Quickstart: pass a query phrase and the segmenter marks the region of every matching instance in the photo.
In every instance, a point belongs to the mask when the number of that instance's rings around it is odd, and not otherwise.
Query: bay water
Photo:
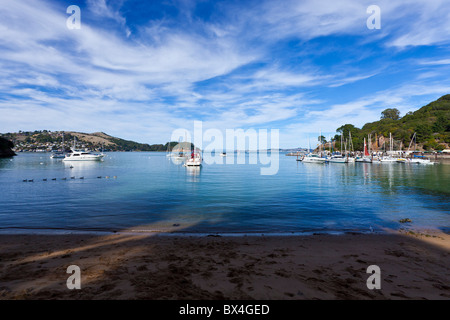
[[[49,153],[21,153],[13,158],[0,160],[0,233],[27,232],[110,232],[127,230],[134,232],[169,232],[192,234],[270,234],[368,232],[404,228],[433,228],[448,232],[450,228],[450,165],[440,164],[430,165],[357,163],[353,164],[319,164],[298,162],[296,158],[280,152],[278,173],[271,175],[261,175],[261,168],[268,165],[256,164],[258,154],[226,155],[235,158],[234,164],[205,164],[200,168],[188,168],[170,160],[165,153],[151,152],[111,152],[100,162],[64,162],[59,159],[50,159]],[[400,219],[411,219],[410,224],[399,223]],[[242,157],[241,163],[237,165],[237,157]]]

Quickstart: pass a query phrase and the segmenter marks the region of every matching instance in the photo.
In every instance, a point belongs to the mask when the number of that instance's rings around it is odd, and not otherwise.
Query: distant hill
[[[337,129],[338,134],[333,139],[335,143],[335,148],[340,149],[340,138],[342,133],[344,140],[348,139],[350,131],[355,150],[362,150],[364,137],[367,141],[369,134],[371,137],[371,150],[389,150],[389,136],[391,133],[394,140],[393,149],[398,150],[401,146],[403,150],[407,149],[414,134],[416,134],[417,149],[421,151],[426,150],[434,150],[439,151],[450,147],[450,95],[445,95],[414,112],[409,112],[401,118],[397,109],[388,109],[382,112],[382,119],[366,124],[360,129],[351,124],[344,125]],[[397,111],[397,113],[391,111]]]
[[[69,150],[72,145],[75,137],[77,148],[86,148],[91,150],[118,151],[166,151],[169,145],[169,143],[164,144],[154,144],[152,145],[139,143],[132,141],[114,137],[102,132],[90,133],[85,133],[69,131],[58,131],[38,130],[40,131],[11,133],[2,134],[1,136],[10,140],[15,144],[17,151],[43,151],[60,150],[64,149]],[[170,149],[178,143],[170,142]],[[61,144],[64,136],[64,146]]]

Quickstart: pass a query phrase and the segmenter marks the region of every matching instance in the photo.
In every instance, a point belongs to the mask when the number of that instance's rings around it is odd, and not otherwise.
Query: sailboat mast
[[[393,142],[392,139],[392,135],[390,132],[390,153],[392,154],[393,149],[392,142]]]
[[[320,130],[319,145],[319,152],[321,155],[321,151],[322,139],[322,133]]]
[[[312,152],[311,151],[310,142],[310,137],[308,134],[308,153]]]

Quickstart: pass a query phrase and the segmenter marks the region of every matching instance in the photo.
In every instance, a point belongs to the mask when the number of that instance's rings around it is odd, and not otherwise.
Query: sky
[[[337,128],[348,123],[361,127],[366,123],[378,120],[385,108],[398,108],[402,114],[416,110],[450,91],[450,0],[300,0],[292,1],[276,0],[197,1],[185,0],[146,1],[130,0],[57,0],[0,0],[0,133],[45,130],[57,131],[102,132],[118,137],[148,144],[167,143],[175,129],[185,128],[193,131],[194,121],[202,121],[204,130],[249,129],[279,129],[281,148],[308,147],[308,140],[315,141],[320,132],[326,137],[334,136]],[[67,21],[73,22],[72,11],[66,12],[71,4],[80,7],[80,29],[67,27]],[[368,21],[373,22],[374,12],[366,9],[375,4],[380,10],[380,29],[368,28]]]

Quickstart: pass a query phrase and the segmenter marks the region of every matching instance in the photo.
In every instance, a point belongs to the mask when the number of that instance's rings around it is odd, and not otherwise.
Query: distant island
[[[12,150],[14,147],[14,143],[2,137],[0,137],[0,158],[6,158],[11,157],[16,155],[14,151]]]
[[[347,151],[351,151],[349,137],[351,134],[353,150],[362,152],[365,138],[371,150],[378,151],[388,151],[390,148],[389,139],[392,134],[393,141],[393,150],[407,150],[414,136],[415,145],[411,145],[411,151],[441,151],[445,149],[449,149],[450,141],[450,94],[443,96],[414,112],[408,112],[401,118],[399,110],[395,108],[391,108],[384,110],[381,114],[381,119],[375,122],[367,123],[360,129],[351,124],[346,124],[336,129],[337,134],[331,138],[331,144],[333,148],[338,150],[347,148]],[[321,148],[328,148],[330,141],[326,141],[326,136],[318,137],[318,141],[322,141]],[[341,139],[343,143],[341,147]]]
[[[102,132],[90,133],[85,133],[70,131],[59,131],[37,130],[32,132],[26,131],[20,131],[17,133],[9,133],[1,134],[2,137],[11,141],[15,147],[16,152],[37,152],[69,151],[72,146],[75,138],[77,147],[78,148],[98,151],[166,151],[173,148],[178,142],[172,142],[164,144],[154,144],[152,145],[139,143],[114,137]]]

